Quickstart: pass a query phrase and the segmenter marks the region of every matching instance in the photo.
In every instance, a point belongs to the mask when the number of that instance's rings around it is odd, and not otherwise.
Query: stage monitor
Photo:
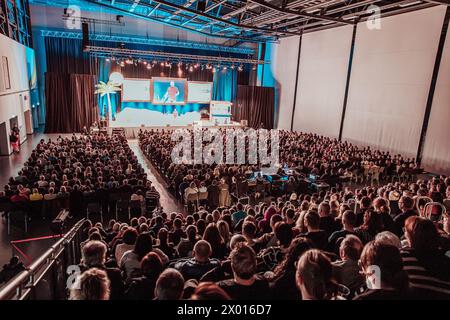
[[[189,81],[187,82],[188,88],[188,102],[191,103],[209,104],[211,100],[212,96],[212,92],[213,84],[210,82],[203,82]]]
[[[152,79],[153,85],[153,91],[152,100],[153,104],[178,105],[182,105],[186,104],[186,99],[187,83],[186,79],[174,78],[165,78],[153,77]]]
[[[122,102],[151,102],[150,90],[150,86],[151,82],[149,79],[137,79],[127,78],[123,80],[122,87]]]

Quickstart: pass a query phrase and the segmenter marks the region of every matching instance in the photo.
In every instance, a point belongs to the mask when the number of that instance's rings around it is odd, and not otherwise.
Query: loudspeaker
[[[85,50],[88,45],[89,47],[89,27],[88,23],[82,23],[82,50]]]
[[[201,12],[204,12],[206,8],[206,1],[202,0],[198,0],[200,1],[197,1],[197,10]]]

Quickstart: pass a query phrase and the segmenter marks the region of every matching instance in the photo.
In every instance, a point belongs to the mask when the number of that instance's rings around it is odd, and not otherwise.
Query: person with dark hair
[[[283,259],[288,250],[290,245],[293,238],[293,232],[291,226],[285,222],[277,222],[275,225],[275,236],[278,242],[278,246],[272,246],[263,250],[259,253],[257,257],[258,265],[258,271],[272,271]]]
[[[297,300],[301,294],[296,285],[296,263],[301,255],[308,250],[313,248],[313,243],[308,238],[300,237],[293,240],[282,262],[278,264],[274,271],[274,275],[270,281],[270,285],[272,293],[272,299],[281,300]]]
[[[362,251],[364,246],[360,239],[354,235],[347,234],[340,244],[339,253],[340,259],[332,263],[333,267],[333,274],[337,282],[345,286],[350,290],[350,295],[346,298],[351,298],[363,288],[365,278],[360,274],[360,270],[358,263]]]
[[[177,246],[182,238],[186,237],[186,233],[184,232],[182,228],[183,224],[182,220],[180,218],[176,218],[173,222],[173,229],[170,233],[169,231],[169,241],[175,246]]]
[[[372,201],[369,197],[365,196],[363,197],[362,197],[359,203],[359,208],[356,213],[356,222],[355,227],[357,227],[363,224],[364,222],[364,217],[367,210],[371,209],[372,205]]]
[[[356,300],[399,300],[406,299],[410,296],[408,276],[405,271],[400,253],[397,247],[381,242],[371,241],[363,249],[360,260],[360,267],[366,278],[366,282],[368,286],[368,290],[354,298]]]
[[[350,210],[346,210],[342,215],[342,224],[343,226],[341,230],[336,231],[332,233],[328,239],[328,246],[329,250],[339,255],[339,249],[340,243],[347,235],[351,234],[355,234],[354,227],[355,227],[357,216]]]
[[[311,210],[306,213],[304,220],[304,224],[308,231],[305,233],[298,235],[301,237],[305,237],[311,240],[316,248],[321,249],[326,249],[328,242],[328,236],[324,231],[320,229],[320,217],[316,211]]]
[[[123,254],[120,265],[120,268],[125,271],[125,278],[128,283],[134,278],[141,276],[141,262],[144,257],[149,253],[153,251],[159,256],[162,263],[168,262],[168,257],[160,250],[156,248],[154,249],[152,244],[153,240],[149,233],[141,233],[137,238],[133,250],[128,251]]]
[[[178,257],[182,258],[191,256],[194,246],[198,240],[197,235],[197,230],[196,226],[192,225],[190,225],[186,228],[186,232],[187,238],[181,240],[178,245],[175,249]]]
[[[395,216],[394,221],[396,225],[397,230],[396,234],[400,237],[403,233],[403,227],[404,229],[406,219],[410,217],[411,216],[415,216],[418,214],[417,213],[414,209],[414,199],[408,196],[402,196],[399,201],[398,204],[399,204],[399,208],[402,212]]]
[[[210,223],[206,228],[203,235],[203,240],[205,240],[211,245],[212,251],[211,257],[214,258],[219,259],[223,259],[227,254],[227,249],[219,230],[216,224],[214,223]]]
[[[359,227],[355,229],[355,233],[361,240],[364,244],[374,240],[375,236],[379,233],[384,230],[384,228],[382,220],[382,216],[376,212],[372,210],[368,210],[364,216],[364,220],[363,224]]]
[[[402,249],[401,253],[404,265],[412,287],[421,299],[450,299],[450,258],[440,249],[440,239],[438,231],[435,225],[432,221],[416,216],[413,216],[406,219],[405,224],[405,234],[409,247]]]
[[[181,259],[175,263],[174,268],[180,271],[184,278],[187,280],[193,279],[198,280],[205,274],[209,271],[215,268],[220,266],[220,261],[216,259],[210,259],[212,252],[211,245],[207,241],[203,240],[199,240],[195,245],[193,251],[193,258],[187,259]]]
[[[196,288],[192,296],[191,295],[191,300],[205,300],[203,301],[211,300],[215,301],[222,300],[231,300],[230,296],[222,289],[216,284],[212,282],[201,282]]]
[[[247,216],[247,214],[244,210],[244,207],[242,203],[238,202],[236,206],[236,210],[238,210],[231,215],[232,222],[232,226],[234,227],[242,220]]]
[[[257,267],[256,255],[252,248],[243,243],[238,243],[235,249],[230,253],[231,266],[233,273],[233,279],[224,280],[217,283],[233,300],[265,300],[270,298],[270,289],[268,281],[264,278],[259,277],[256,275]]]
[[[123,243],[117,245],[115,251],[115,258],[118,266],[122,265],[121,264],[121,260],[124,253],[130,250],[134,249],[135,244],[138,234],[136,230],[132,228],[128,228],[123,234],[122,239]]]
[[[326,300],[339,299],[339,287],[333,278],[331,261],[322,251],[315,249],[311,249],[304,253],[297,262],[296,283],[301,293],[302,300]]]
[[[158,233],[157,236],[157,243],[158,243],[155,247],[165,254],[164,255],[169,259],[167,260],[164,258],[162,258],[164,264],[169,260],[173,259],[175,253],[175,249],[173,247],[173,243],[169,242],[169,234],[166,228],[161,228]]]
[[[156,300],[180,300],[183,295],[185,281],[183,277],[180,272],[172,268],[170,268],[165,270],[160,274],[156,283],[154,295]]]
[[[8,282],[11,279],[16,275],[22,271],[26,269],[22,262],[21,263],[18,256],[14,256],[10,259],[9,263],[4,265],[2,270],[0,272],[0,284]]]
[[[125,293],[125,296],[130,300],[152,300],[154,297],[154,291],[156,284],[157,279],[163,270],[163,264],[158,254],[154,252],[150,252],[141,260],[140,271],[141,276],[136,278],[132,279],[129,287]]]
[[[319,205],[318,212],[320,219],[319,228],[324,231],[326,232],[327,236],[329,236],[335,231],[338,229],[337,224],[335,220],[335,217],[330,214],[330,212],[331,208],[329,203],[327,202],[323,202]]]

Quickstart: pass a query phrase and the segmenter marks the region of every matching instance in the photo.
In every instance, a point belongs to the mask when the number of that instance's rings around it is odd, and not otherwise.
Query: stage
[[[192,128],[195,126],[199,126],[211,128],[238,128],[243,126],[239,122],[231,121],[227,123],[219,123],[209,120],[200,120],[200,114],[196,112],[188,113],[178,117],[176,117],[172,114],[165,114],[158,112],[154,112],[147,110],[140,110],[132,109],[125,113],[126,109],[122,112],[117,114],[116,119],[110,122],[108,129],[108,133],[111,134],[114,129],[123,129],[127,138],[132,139],[137,139],[140,130],[159,129],[159,130],[164,129],[173,130],[183,128]]]

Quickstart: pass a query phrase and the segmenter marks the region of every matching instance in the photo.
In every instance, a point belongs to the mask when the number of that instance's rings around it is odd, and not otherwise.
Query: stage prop
[[[210,108],[211,120],[215,125],[230,124],[231,122],[231,109],[232,103],[227,101],[211,101]]]

